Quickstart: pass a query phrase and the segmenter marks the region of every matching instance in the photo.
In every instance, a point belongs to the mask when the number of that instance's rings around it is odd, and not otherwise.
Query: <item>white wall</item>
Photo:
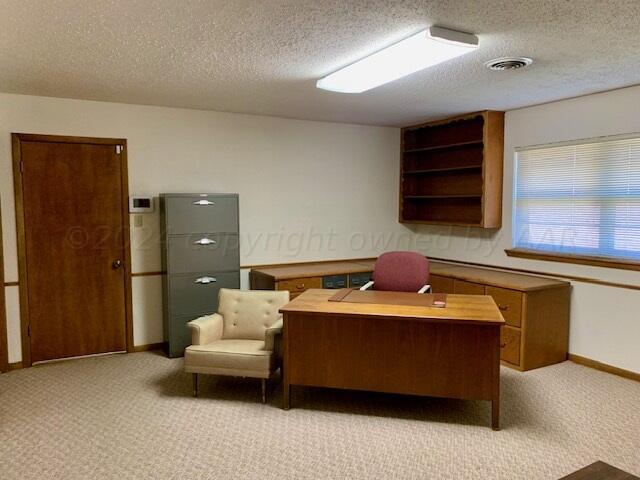
[[[239,192],[241,207],[242,265],[374,256],[381,251],[398,248],[416,249],[433,256],[637,284],[638,272],[510,258],[503,251],[511,246],[511,197],[514,147],[622,133],[640,132],[640,86],[508,112],[506,118],[503,228],[497,233],[473,229],[414,227],[410,230],[397,223],[398,160],[399,129],[369,127],[188,110],[0,94],[0,194],[2,201],[6,282],[18,280],[10,144],[10,132],[128,138],[130,193],[152,193],[184,191]],[[640,373],[640,321],[640,292],[573,282],[570,352]],[[156,277],[136,277],[133,282],[135,345],[161,342],[160,278]],[[157,215],[144,216],[144,227],[132,227],[133,272],[160,271]],[[6,287],[10,362],[20,361],[18,287]],[[247,270],[243,270],[243,285],[247,285]]]
[[[10,132],[128,138],[129,184],[131,193],[156,195],[162,192],[237,192],[240,196],[241,255],[243,265],[374,256],[386,248],[411,248],[412,233],[397,222],[399,129],[291,120],[267,117],[4,94],[0,94],[0,191],[2,206],[6,282],[18,280],[10,139]],[[133,282],[134,344],[139,345],[162,341],[160,277],[135,277]],[[144,227],[132,226],[132,272],[160,271],[157,215],[144,215]],[[19,326],[18,287],[7,287],[9,350],[10,362],[21,360]],[[242,281],[246,286],[246,269]]]
[[[640,132],[640,86],[511,111],[506,113],[504,167],[503,228],[497,232],[458,228],[418,227],[414,229],[418,238],[417,243],[425,254],[437,257],[561,274],[565,274],[638,285],[640,277],[638,272],[507,257],[504,250],[512,247],[511,241],[513,169],[514,149],[519,147],[600,136]],[[569,352],[636,372],[640,372],[640,291],[601,286],[573,281]]]

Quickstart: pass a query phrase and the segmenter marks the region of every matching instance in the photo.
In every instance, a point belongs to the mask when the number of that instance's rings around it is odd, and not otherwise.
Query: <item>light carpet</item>
[[[599,459],[636,474],[640,474],[640,384],[568,362],[524,373],[502,368],[502,430],[496,433],[489,428],[489,403],[317,389],[293,388],[293,409],[281,411],[281,389],[272,384],[268,405],[261,405],[258,380],[201,376],[201,398],[191,398],[191,376],[182,372],[182,359],[168,359],[158,353],[148,352],[81,359],[41,366],[0,375],[0,479],[304,479],[556,479]]]

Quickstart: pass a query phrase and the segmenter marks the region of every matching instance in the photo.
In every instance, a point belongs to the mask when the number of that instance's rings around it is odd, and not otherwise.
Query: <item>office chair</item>
[[[385,252],[377,258],[374,268],[373,279],[359,289],[363,291],[369,289],[385,291],[393,291],[427,293],[431,291],[431,287],[428,283],[429,279],[429,264],[428,259],[424,256],[415,252],[406,251]]]

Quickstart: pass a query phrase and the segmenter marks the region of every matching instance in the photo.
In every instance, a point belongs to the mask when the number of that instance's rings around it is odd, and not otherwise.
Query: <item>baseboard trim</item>
[[[164,347],[164,343],[154,343],[152,344],[138,345],[133,348],[134,353],[150,351],[155,350],[162,350]]]
[[[11,371],[21,369],[23,368],[23,364],[22,361],[20,361],[18,362],[9,363],[8,366],[8,371]]]
[[[598,361],[570,353],[568,355],[568,360],[581,365],[595,369],[632,380],[640,382],[640,373],[634,372],[617,367],[602,363]]]

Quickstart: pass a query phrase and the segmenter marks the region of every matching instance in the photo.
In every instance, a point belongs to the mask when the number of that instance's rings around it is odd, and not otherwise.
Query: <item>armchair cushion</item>
[[[223,316],[223,326],[222,339],[242,339],[259,340],[264,342],[266,331],[278,321],[280,317],[279,309],[289,302],[289,291],[260,291],[252,290],[246,291],[220,288],[218,312]]]
[[[203,345],[193,345],[186,348],[185,355],[185,368],[187,372],[234,375],[243,376],[263,377],[268,378],[270,374],[275,368],[275,357],[271,351],[265,350],[265,342],[256,340],[243,340],[223,339]]]
[[[192,332],[192,345],[203,345],[221,339],[223,331],[223,319],[221,315],[216,313],[209,315],[200,317],[187,323]]]

